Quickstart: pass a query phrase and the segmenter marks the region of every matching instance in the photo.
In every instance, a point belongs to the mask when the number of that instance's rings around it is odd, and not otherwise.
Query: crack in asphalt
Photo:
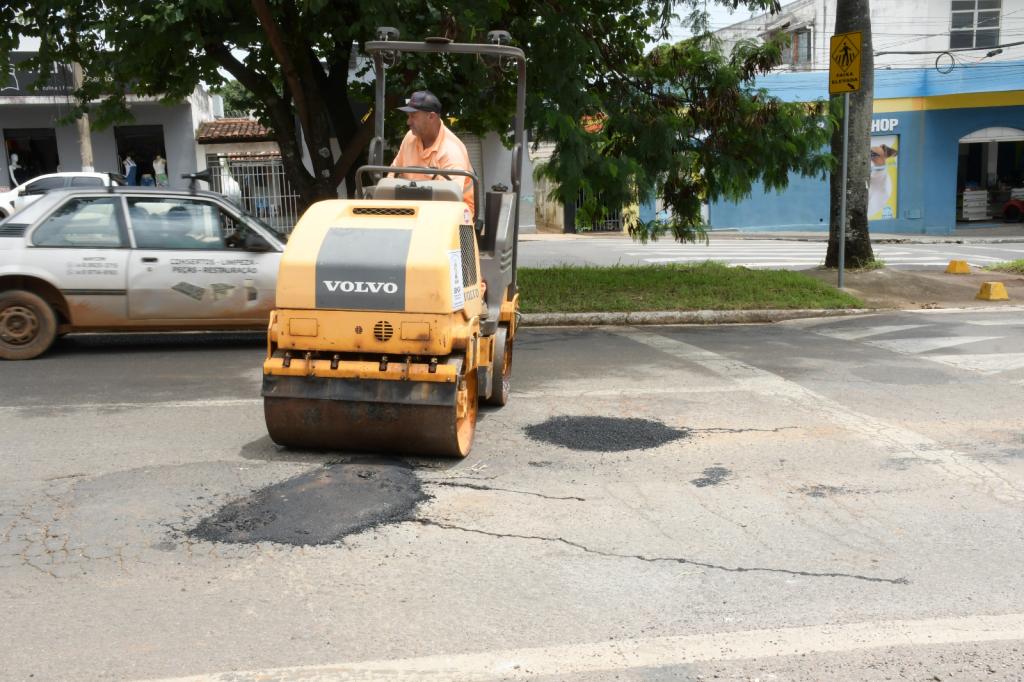
[[[570,496],[563,497],[559,496],[552,496],[534,492],[500,488],[478,484],[464,483],[459,483],[448,481],[434,481],[424,480],[423,485],[433,485],[445,487],[454,487],[485,491],[494,491],[533,496],[551,500],[577,501],[586,502],[585,498]]]
[[[910,581],[906,577],[894,578],[885,578],[838,572],[817,572],[765,567],[732,567],[697,561],[681,557],[650,557],[638,554],[622,554],[592,549],[582,544],[558,537],[552,537],[499,533],[437,522],[429,519],[418,518],[409,520],[426,526],[432,526],[445,530],[454,530],[503,539],[511,539],[534,540],[564,544],[586,553],[612,558],[634,559],[650,563],[674,563],[733,573],[764,572],[815,578],[843,578],[878,583],[884,583],[896,585],[909,585]]]
[[[785,426],[768,429],[750,428],[733,428],[721,427],[697,428],[690,428],[691,433],[727,433],[731,434],[738,433],[777,433],[786,430],[798,430],[802,427],[792,426]]]

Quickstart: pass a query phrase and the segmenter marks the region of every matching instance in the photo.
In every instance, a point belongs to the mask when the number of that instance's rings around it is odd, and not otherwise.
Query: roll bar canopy
[[[504,44],[512,39],[505,31],[492,31],[488,33],[489,43],[455,43],[446,38],[428,38],[423,42],[398,41],[398,30],[388,27],[380,27],[378,31],[378,40],[366,42],[365,51],[374,59],[375,83],[374,135],[369,147],[369,164],[379,166],[384,166],[385,64],[385,57],[396,57],[402,52],[445,54],[487,55],[514,62],[518,71],[516,106],[514,117],[514,139],[511,170],[512,188],[518,198],[520,191],[523,151],[525,147],[526,62],[524,53],[521,49]],[[479,197],[476,203],[482,203]]]

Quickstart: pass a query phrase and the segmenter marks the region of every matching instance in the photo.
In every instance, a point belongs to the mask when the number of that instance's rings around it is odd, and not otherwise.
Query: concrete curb
[[[612,325],[620,326],[641,325],[757,323],[770,323],[793,319],[857,315],[886,312],[882,309],[802,309],[798,310],[731,310],[663,311],[563,313],[535,313],[522,315],[520,324],[527,326],[589,326]]]

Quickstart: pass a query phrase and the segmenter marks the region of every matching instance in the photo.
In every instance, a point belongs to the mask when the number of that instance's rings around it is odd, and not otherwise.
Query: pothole
[[[525,427],[526,435],[531,439],[575,450],[603,452],[613,452],[654,448],[689,435],[689,430],[672,428],[658,421],[635,418],[620,418],[585,416],[565,416],[551,417],[542,423]]]
[[[428,498],[412,469],[403,463],[392,460],[376,459],[330,465],[256,491],[246,497],[229,503],[187,533],[191,538],[215,542],[248,544],[262,542],[271,542],[299,546],[331,544],[347,536],[374,527],[410,519],[416,506]]]

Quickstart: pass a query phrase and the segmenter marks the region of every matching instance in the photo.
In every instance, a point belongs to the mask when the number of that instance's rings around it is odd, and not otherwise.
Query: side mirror
[[[29,194],[28,190],[22,190],[18,192],[18,196],[21,197],[27,196]]]

